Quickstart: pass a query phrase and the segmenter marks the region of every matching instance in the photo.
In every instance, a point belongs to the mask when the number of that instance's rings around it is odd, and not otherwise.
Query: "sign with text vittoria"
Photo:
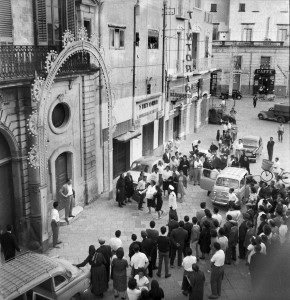
[[[189,31],[186,35],[186,39],[187,41],[186,46],[187,50],[186,59],[186,63],[185,68],[186,66],[186,72],[191,72],[194,70],[193,67],[192,60],[193,62],[192,53],[192,45],[193,33],[198,33],[201,31],[201,27],[199,25],[191,23],[193,11],[188,11],[189,18],[188,23],[188,27]]]
[[[141,103],[136,106],[138,107],[137,118],[139,119],[141,118],[157,112],[158,112],[158,99],[149,99],[151,100],[147,101]]]

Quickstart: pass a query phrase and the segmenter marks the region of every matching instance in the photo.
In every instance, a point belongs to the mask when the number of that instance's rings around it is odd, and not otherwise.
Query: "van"
[[[228,167],[220,172],[213,170],[203,169],[202,177],[200,181],[200,187],[203,189],[211,192],[210,196],[213,203],[225,206],[227,206],[229,201],[229,189],[234,187],[234,192],[237,196],[242,202],[248,197],[248,190],[246,187],[246,181],[248,174],[247,169],[232,167]]]

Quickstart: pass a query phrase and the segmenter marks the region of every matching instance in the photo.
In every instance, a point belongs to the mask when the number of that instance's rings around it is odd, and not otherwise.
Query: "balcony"
[[[4,45],[0,45],[0,83],[25,80],[30,80],[34,78],[36,72],[40,77],[45,77],[45,62],[47,53],[52,49],[58,53],[61,51],[61,47],[51,46],[26,46]],[[61,67],[61,71],[58,76],[61,76],[77,74],[92,70],[92,66],[90,64],[90,57],[88,53],[76,53]]]
[[[225,47],[282,47],[284,46],[284,42],[282,41],[213,41],[212,44],[213,47],[218,47],[216,46]]]

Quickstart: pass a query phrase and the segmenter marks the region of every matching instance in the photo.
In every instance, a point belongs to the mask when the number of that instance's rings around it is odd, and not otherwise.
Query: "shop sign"
[[[192,45],[193,33],[199,32],[201,31],[201,27],[199,25],[191,23],[193,11],[188,11],[189,19],[188,23],[189,33],[186,34],[187,43],[186,44],[187,48],[186,61],[185,69],[186,67],[186,72],[193,72],[193,67],[191,62],[193,61],[192,54]]]
[[[138,105],[138,114],[137,118],[139,119],[141,118],[157,112],[158,112],[158,99],[153,99],[155,100],[149,100],[151,101],[144,102]]]
[[[161,110],[160,109],[157,113],[157,118],[159,119],[163,117],[163,111]]]
[[[264,74],[268,74],[275,75],[275,70],[273,69],[256,69],[255,72],[255,74],[262,74],[260,75]]]

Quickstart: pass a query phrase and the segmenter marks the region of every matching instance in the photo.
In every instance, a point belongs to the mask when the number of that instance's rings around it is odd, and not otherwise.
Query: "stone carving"
[[[46,64],[45,68],[47,73],[49,73],[50,70],[53,63],[56,59],[58,55],[56,51],[52,50],[47,54],[46,59],[45,65]]]
[[[38,135],[38,129],[37,125],[38,115],[36,110],[31,113],[33,114],[30,114],[28,120],[27,118],[28,123],[27,123],[29,134],[36,136]]]
[[[60,94],[57,96],[57,100],[60,102],[62,102],[63,101],[65,96],[63,95],[65,94]]]
[[[75,37],[74,36],[71,32],[71,31],[67,29],[64,33],[62,39],[63,48],[65,48],[70,44],[75,41]]]
[[[30,166],[34,168],[38,168],[40,166],[39,161],[39,156],[37,150],[37,146],[35,145],[34,144],[32,148],[31,146],[29,153],[28,151],[28,162]]]
[[[78,40],[81,41],[88,41],[88,36],[86,28],[84,26],[80,28],[78,32]]]
[[[32,91],[31,89],[32,97],[33,101],[37,102],[41,101],[40,100],[41,89],[44,82],[44,79],[40,77],[36,77],[36,79],[35,79],[33,84],[32,85]]]

